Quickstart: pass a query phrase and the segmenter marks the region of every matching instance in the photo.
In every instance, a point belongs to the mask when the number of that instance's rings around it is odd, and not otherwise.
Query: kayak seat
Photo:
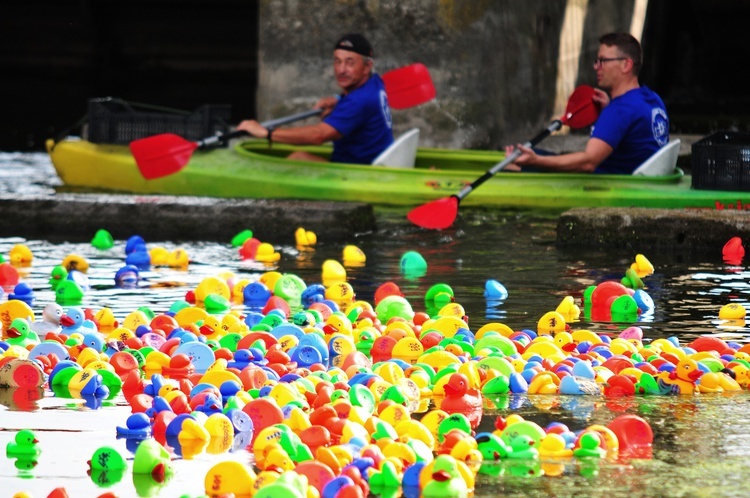
[[[673,173],[676,167],[679,154],[680,142],[679,138],[671,141],[666,145],[661,148],[642,164],[633,171],[633,175],[653,176],[660,175],[665,175]]]
[[[372,165],[386,166],[400,168],[413,168],[415,164],[420,130],[417,128],[412,128],[401,135],[387,148],[373,160]]]

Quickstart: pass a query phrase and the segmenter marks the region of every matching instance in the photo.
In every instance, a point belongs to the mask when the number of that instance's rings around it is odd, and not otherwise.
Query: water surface
[[[730,266],[721,261],[721,248],[708,255],[658,254],[644,250],[560,251],[554,246],[557,213],[465,210],[453,230],[427,233],[406,223],[403,210],[378,209],[379,230],[346,241],[361,248],[368,258],[364,267],[348,267],[348,280],[359,298],[371,302],[377,286],[389,280],[397,283],[416,311],[425,310],[424,294],[434,283],[448,283],[469,317],[469,327],[475,331],[488,322],[501,321],[516,330],[535,327],[539,318],[570,294],[578,300],[586,287],[608,279],[620,279],[639,251],[648,257],[657,270],[644,281],[656,305],[655,313],[638,320],[647,340],[675,336],[685,343],[704,333],[747,343],[748,327],[726,327],[717,319],[721,306],[734,301],[747,306],[749,270],[744,266]],[[481,429],[491,430],[495,416],[516,413],[543,426],[560,420],[576,431],[594,423],[606,424],[620,413],[636,413],[650,421],[656,438],[652,460],[604,461],[592,465],[570,462],[561,470],[531,465],[526,468],[497,468],[497,476],[479,475],[476,496],[747,496],[744,474],[750,449],[750,424],[746,415],[749,398],[747,391],[736,394],[615,399],[563,396],[514,396],[496,401],[500,407],[487,411]],[[145,305],[159,314],[208,276],[231,271],[236,277],[256,281],[267,270],[298,274],[308,284],[321,282],[321,265],[328,259],[341,260],[343,245],[322,240],[310,251],[276,244],[282,258],[276,266],[241,261],[229,241],[194,243],[148,240],[148,247],[185,248],[192,262],[187,270],[153,268],[142,273],[143,280],[136,289],[121,289],[114,286],[114,274],[124,263],[124,240],[103,252],[84,242],[51,243],[44,240],[0,239],[0,253],[6,257],[16,243],[28,244],[34,255],[33,266],[21,270],[23,279],[36,290],[36,314],[55,297],[47,282],[52,268],[71,252],[83,256],[92,264],[88,274],[91,288],[82,304],[95,310],[110,306],[121,321],[130,311]],[[120,396],[94,408],[82,400],[55,399],[49,392],[39,402],[0,390],[0,446],[4,446],[19,428],[35,428],[43,450],[35,468],[17,468],[10,459],[0,466],[0,493],[4,496],[26,489],[36,496],[46,496],[55,486],[64,485],[71,496],[95,496],[102,492],[86,474],[86,462],[97,447],[110,444],[130,456],[125,440],[115,440],[115,426],[124,424],[130,410]],[[110,488],[120,496],[197,496],[203,492],[203,475],[213,463],[228,459],[250,462],[251,454],[242,450],[218,455],[203,453],[189,461],[175,456],[175,476],[163,489],[154,489],[128,473]],[[60,184],[44,154],[0,154],[0,193],[54,193]],[[418,251],[428,262],[428,272],[419,278],[401,275],[399,261],[406,251]],[[510,296],[500,303],[488,303],[483,295],[485,281],[495,279],[507,287]],[[571,326],[615,334],[628,324],[583,321]]]

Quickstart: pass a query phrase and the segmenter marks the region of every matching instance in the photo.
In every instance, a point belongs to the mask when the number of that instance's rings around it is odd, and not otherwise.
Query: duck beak
[[[440,482],[444,482],[450,480],[451,478],[450,474],[449,474],[444,470],[439,470],[441,471],[433,472],[432,476],[434,480]]]
[[[6,333],[8,337],[12,339],[20,337],[21,335],[20,331],[17,330],[19,329],[13,328],[9,328]]]
[[[694,381],[701,377],[703,374],[704,373],[700,370],[696,369],[689,373],[688,376],[690,379]]]
[[[163,483],[165,479],[165,467],[164,463],[158,463],[154,468],[151,473],[152,478],[159,483]]]
[[[444,390],[447,396],[448,395],[455,395],[459,392],[458,391],[455,387],[450,384],[445,384],[444,386]]]

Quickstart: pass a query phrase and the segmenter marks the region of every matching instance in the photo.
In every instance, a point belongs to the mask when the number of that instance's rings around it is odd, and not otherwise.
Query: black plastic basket
[[[135,109],[134,104],[118,99],[109,97],[90,99],[88,103],[88,130],[87,139],[92,143],[127,144],[134,140],[162,133],[174,133],[186,139],[196,141],[220,133],[226,133],[231,115],[231,105],[204,105],[193,112],[184,114]]]
[[[693,144],[691,156],[692,180],[692,187],[696,189],[740,191],[750,191],[750,133],[744,132],[725,131],[715,133]]]

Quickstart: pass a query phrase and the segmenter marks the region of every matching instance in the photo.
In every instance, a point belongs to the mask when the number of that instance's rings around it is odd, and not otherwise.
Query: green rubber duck
[[[9,344],[26,348],[30,345],[33,346],[37,345],[41,342],[37,333],[31,330],[29,322],[24,318],[16,318],[11,322],[9,327],[6,332],[7,337],[6,342]]]
[[[37,445],[38,441],[34,433],[30,430],[21,430],[16,435],[14,441],[7,443],[6,448],[6,456],[10,458],[21,458],[27,460],[35,458],[41,453],[41,449]]]
[[[172,475],[173,471],[170,456],[166,449],[158,442],[154,439],[146,439],[141,442],[135,452],[133,464],[133,474],[150,475],[152,479],[158,483],[162,483],[166,481],[168,477]]]
[[[103,446],[96,450],[88,462],[91,470],[122,470],[128,468],[128,463],[116,449],[108,446]]]
[[[380,470],[375,470],[370,474],[369,481],[370,486],[374,489],[393,488],[398,488],[401,484],[402,476],[400,475],[393,462],[387,460],[382,463]]]
[[[507,458],[514,459],[520,459],[535,460],[539,458],[539,453],[536,447],[535,441],[531,436],[524,434],[520,434],[510,439],[510,451]]]
[[[573,455],[578,458],[594,457],[595,458],[602,458],[606,456],[606,450],[601,447],[601,440],[598,435],[592,432],[584,432],[580,437],[578,441],[579,447],[573,450]]]
[[[434,460],[431,478],[422,491],[422,497],[427,498],[464,498],[468,496],[468,487],[459,470],[458,465],[455,459],[449,455],[441,454]]]

